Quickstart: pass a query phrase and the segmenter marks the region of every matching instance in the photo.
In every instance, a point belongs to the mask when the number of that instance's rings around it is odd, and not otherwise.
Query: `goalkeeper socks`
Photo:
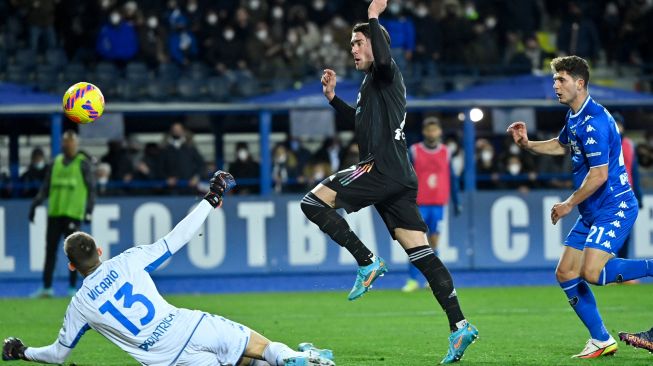
[[[615,282],[619,283],[652,275],[653,265],[649,260],[633,260],[618,258],[613,258],[606,263],[599,276],[597,284],[604,285]]]
[[[272,366],[281,366],[285,365],[285,360],[294,357],[298,357],[304,354],[301,352],[294,351],[284,344],[276,342],[270,342],[264,351],[263,356],[265,360]]]
[[[561,287],[567,296],[570,304],[578,316],[589,331],[592,338],[601,341],[606,341],[611,337],[604,325],[598,310],[595,298],[588,284],[582,278],[578,278],[560,283]]]
[[[336,243],[345,248],[353,255],[359,266],[364,266],[372,264],[372,260],[373,254],[360,240],[352,230],[344,218],[337,213],[335,209],[330,207],[311,192],[309,192],[302,200],[300,206],[307,218],[318,226],[322,231],[330,236]]]
[[[465,318],[460,307],[451,275],[448,270],[438,257],[436,257],[432,249],[427,245],[407,249],[406,251],[412,264],[422,273],[428,282],[433,293],[438,302],[447,315],[451,331],[458,330],[458,323],[465,320]]]

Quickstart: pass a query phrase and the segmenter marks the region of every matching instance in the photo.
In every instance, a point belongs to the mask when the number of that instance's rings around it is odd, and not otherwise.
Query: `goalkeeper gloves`
[[[203,197],[215,208],[221,206],[222,202],[222,196],[237,185],[234,178],[230,173],[220,170],[215,172],[213,176],[209,182],[210,184],[208,193]]]
[[[5,361],[16,360],[27,360],[25,357],[25,351],[27,347],[26,347],[19,338],[10,337],[4,340],[2,355],[2,359]]]

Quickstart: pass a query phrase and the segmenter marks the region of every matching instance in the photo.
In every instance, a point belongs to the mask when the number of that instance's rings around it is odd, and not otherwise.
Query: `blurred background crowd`
[[[308,82],[316,82],[324,67],[335,69],[341,79],[356,79],[363,76],[354,70],[349,51],[352,24],[365,20],[367,0],[87,0],[0,0],[0,81],[29,85],[42,92],[60,93],[79,80],[92,80],[100,86],[108,101],[195,101],[228,102],[276,91],[298,88]],[[457,89],[483,79],[515,75],[549,73],[548,61],[558,55],[576,54],[592,62],[592,81],[599,79],[630,90],[650,91],[653,78],[653,50],[647,42],[653,31],[653,0],[393,0],[380,20],[392,36],[392,55],[401,69],[410,95],[426,96]],[[257,124],[250,118],[212,116],[199,125],[186,116],[165,116],[155,127],[140,125],[138,118],[126,119],[121,136],[87,143],[81,138],[81,148],[93,159],[99,195],[194,193],[202,190],[208,174],[220,167],[230,170],[241,182],[235,194],[258,193],[261,151],[256,138]],[[293,135],[285,116],[274,123],[271,156],[274,193],[303,192],[331,174],[358,161],[358,147],[352,139],[352,127],[337,123],[331,134],[318,134],[313,138]],[[521,152],[489,123],[479,123],[474,153],[478,189],[529,189],[570,187],[569,158],[536,157]],[[0,148],[0,194],[4,197],[33,197],[51,159],[47,140],[21,139],[21,155],[20,180],[8,179],[7,156]],[[653,133],[646,126],[653,113],[625,111],[627,130],[633,132],[635,167],[641,169],[644,187],[653,188]],[[454,115],[438,114],[444,124],[443,142],[451,152],[453,169],[459,176],[465,167],[459,119]],[[554,138],[563,122],[564,112],[538,114],[538,138]],[[421,140],[421,121],[427,113],[409,113],[405,130],[408,144]],[[247,138],[232,138],[227,142],[215,142],[216,136],[233,132]],[[21,134],[30,134],[49,123],[40,121]]]

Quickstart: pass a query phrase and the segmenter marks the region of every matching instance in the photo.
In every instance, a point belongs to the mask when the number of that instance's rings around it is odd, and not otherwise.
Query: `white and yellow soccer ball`
[[[70,87],[65,93],[63,97],[63,111],[67,118],[76,123],[85,124],[93,122],[99,118],[103,113],[105,105],[103,94],[98,87],[90,83],[84,82],[78,82]]]

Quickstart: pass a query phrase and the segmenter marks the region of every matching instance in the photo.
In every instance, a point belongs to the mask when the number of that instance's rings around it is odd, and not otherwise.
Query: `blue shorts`
[[[634,197],[611,207],[606,208],[591,223],[584,220],[581,215],[565,240],[564,244],[578,250],[584,250],[584,248],[591,248],[598,249],[616,255],[628,237],[635,222],[638,214],[638,202]]]
[[[422,217],[428,228],[428,235],[439,234],[441,231],[441,227],[442,221],[444,217],[444,206],[440,205],[420,205],[419,210],[422,216]]]

